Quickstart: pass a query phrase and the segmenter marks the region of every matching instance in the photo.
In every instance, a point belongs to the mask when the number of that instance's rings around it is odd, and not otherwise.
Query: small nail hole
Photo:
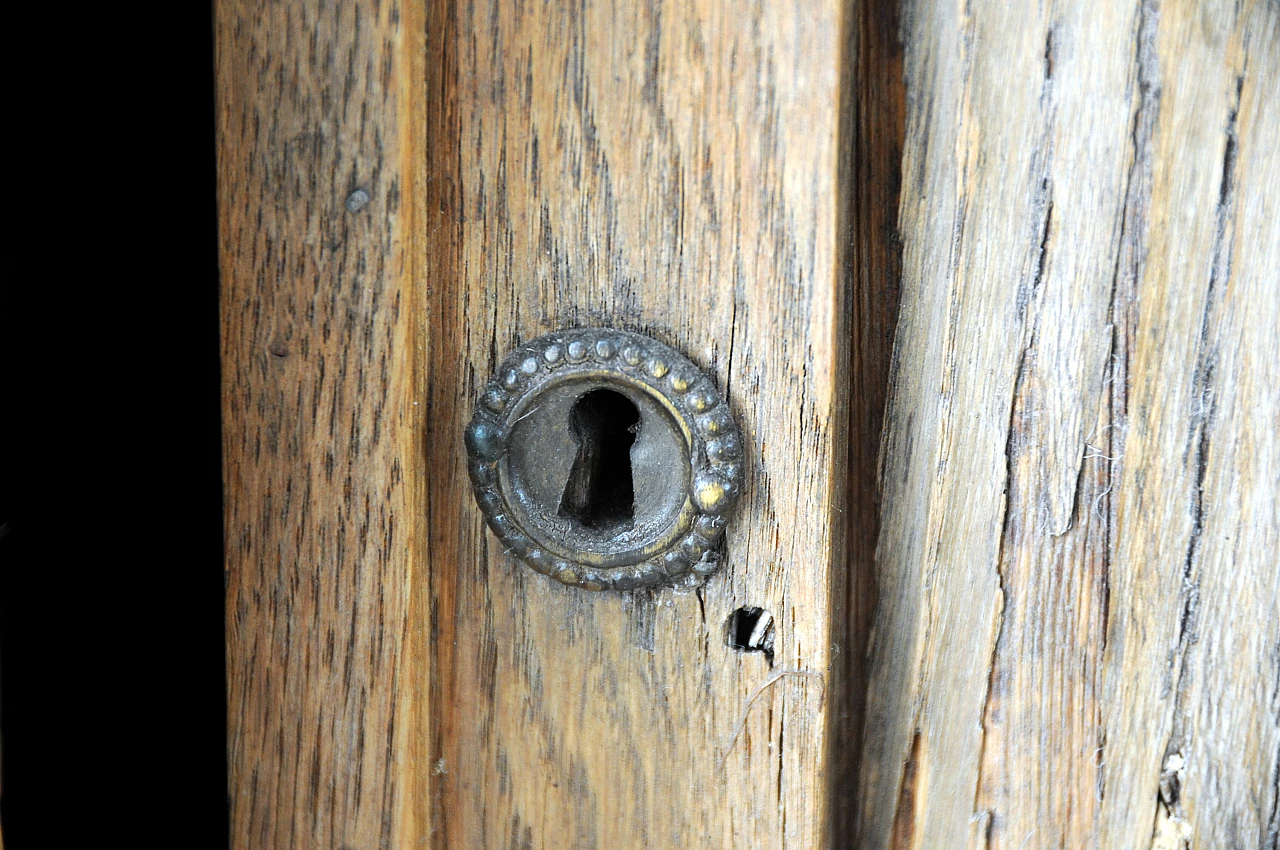
[[[772,614],[763,608],[751,606],[745,606],[733,611],[726,623],[726,643],[733,649],[744,652],[763,652],[769,664],[773,664],[774,632],[774,619]]]

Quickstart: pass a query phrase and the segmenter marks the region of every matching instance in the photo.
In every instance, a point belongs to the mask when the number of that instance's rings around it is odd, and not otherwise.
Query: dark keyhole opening
[[[586,393],[575,402],[570,414],[570,427],[579,448],[561,500],[559,513],[589,528],[602,529],[631,525],[634,517],[634,488],[631,453],[638,431],[640,415],[636,405],[621,393],[606,389],[598,389]]]

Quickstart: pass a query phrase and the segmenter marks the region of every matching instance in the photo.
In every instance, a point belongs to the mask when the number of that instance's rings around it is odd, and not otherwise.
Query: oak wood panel
[[[370,848],[400,846],[405,799],[423,798],[429,773],[410,751],[429,704],[412,696],[422,686],[426,657],[409,657],[422,617],[409,622],[423,473],[420,415],[414,406],[420,311],[414,311],[415,206],[422,197],[413,123],[421,117],[422,30],[414,9],[394,4],[260,4],[223,0],[216,5],[219,221],[221,276],[228,677],[229,797],[232,847]]]
[[[830,815],[824,758],[832,700],[833,599],[842,595],[846,332],[838,158],[846,20],[838,3],[704,0],[686,4],[607,2],[534,4],[457,2],[448,16],[456,62],[456,205],[440,214],[456,216],[458,280],[435,280],[430,300],[429,539],[438,705],[432,757],[439,782],[433,829],[439,847],[819,847]],[[563,587],[523,566],[496,547],[471,499],[459,439],[478,389],[512,345],[557,328],[598,324],[645,332],[683,351],[713,376],[743,428],[748,457],[745,495],[728,532],[724,568],[701,591],[598,594]],[[776,617],[775,658],[727,647],[724,624],[737,607],[763,606]]]
[[[1280,329],[1276,204],[1280,199],[1280,155],[1276,153],[1277,10],[1274,4],[1096,3],[1063,1],[1010,14],[1005,4],[908,2],[902,23],[908,111],[899,225],[904,239],[902,293],[881,459],[882,527],[876,556],[879,603],[870,643],[870,676],[863,741],[857,843],[864,847],[1275,847],[1280,732],[1277,609],[1280,603],[1276,421],[1280,421],[1274,340]]]

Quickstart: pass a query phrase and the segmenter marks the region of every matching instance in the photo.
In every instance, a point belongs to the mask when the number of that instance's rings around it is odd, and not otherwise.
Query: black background
[[[212,19],[209,7],[192,3],[128,8],[106,4],[89,12],[49,5],[8,31],[30,51],[7,59],[6,257],[0,288],[0,437],[0,813],[6,850],[83,845],[68,834],[82,830],[94,843],[186,848],[227,847],[221,471]]]

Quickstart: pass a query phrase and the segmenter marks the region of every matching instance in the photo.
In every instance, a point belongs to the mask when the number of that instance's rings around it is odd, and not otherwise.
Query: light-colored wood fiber
[[[908,112],[900,227],[904,237],[904,276],[881,463],[883,510],[877,561],[880,601],[872,637],[857,846],[871,848],[1275,848],[1277,766],[1280,762],[1279,479],[1280,280],[1275,207],[1280,195],[1276,5],[1050,3],[1012,16],[1004,3],[912,3],[904,23]]]

